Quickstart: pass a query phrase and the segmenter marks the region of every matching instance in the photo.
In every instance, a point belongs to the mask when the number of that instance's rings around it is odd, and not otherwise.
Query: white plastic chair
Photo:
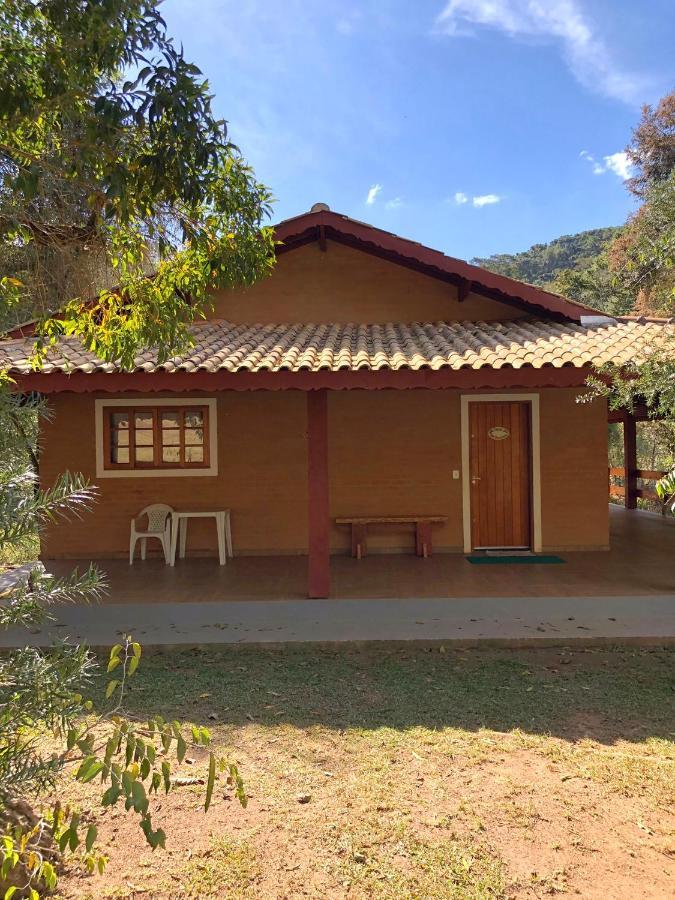
[[[129,564],[133,565],[136,542],[141,539],[141,559],[146,560],[146,544],[148,538],[154,538],[159,540],[163,549],[166,563],[170,563],[171,547],[171,516],[173,509],[168,504],[157,503],[148,506],[141,510],[139,514],[131,520]],[[147,516],[147,527],[145,531],[137,530],[136,522],[144,516]]]

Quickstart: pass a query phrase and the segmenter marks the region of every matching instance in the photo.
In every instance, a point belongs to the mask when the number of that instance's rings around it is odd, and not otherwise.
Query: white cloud
[[[633,167],[626,152],[621,151],[604,157],[606,168],[611,171],[623,181],[631,177]]]
[[[386,209],[390,210],[398,208],[403,205],[403,201],[401,197],[396,197],[386,202],[385,207]]]
[[[472,201],[473,206],[479,208],[488,205],[498,204],[502,199],[499,195],[493,194],[486,194],[486,195],[473,196]]]
[[[382,191],[382,187],[379,183],[375,183],[377,184],[372,185],[368,192],[365,203],[368,205],[373,205],[375,202],[378,195]]]
[[[436,22],[437,29],[451,36],[467,36],[467,25],[490,27],[504,32],[513,38],[535,38],[560,42],[566,62],[578,81],[593,91],[632,104],[640,101],[646,89],[646,78],[621,70],[602,38],[595,33],[593,26],[581,10],[577,0],[447,0],[446,5]]]
[[[582,150],[579,155],[582,158],[588,161],[592,166],[593,174],[598,175],[604,174],[606,170],[605,166],[598,162],[592,154],[586,150]]]
[[[624,151],[619,151],[615,153],[604,156],[602,162],[597,161],[594,156],[584,149],[580,153],[580,157],[588,161],[592,166],[593,174],[600,175],[611,172],[624,181],[631,177],[633,168],[627,153]]]
[[[474,208],[480,208],[484,206],[497,204],[503,200],[502,196],[493,193],[481,195],[475,195],[471,197],[464,192],[459,191],[454,194],[454,198],[448,198],[446,202],[460,206],[465,205],[470,203]]]

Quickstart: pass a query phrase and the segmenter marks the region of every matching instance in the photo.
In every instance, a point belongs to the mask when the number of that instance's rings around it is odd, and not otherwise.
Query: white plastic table
[[[170,565],[174,567],[178,540],[180,532],[180,558],[185,558],[188,520],[192,518],[206,518],[213,517],[216,523],[218,543],[219,561],[221,566],[226,564],[227,556],[233,557],[230,515],[230,509],[209,511],[201,510],[184,510],[171,512],[171,544]]]

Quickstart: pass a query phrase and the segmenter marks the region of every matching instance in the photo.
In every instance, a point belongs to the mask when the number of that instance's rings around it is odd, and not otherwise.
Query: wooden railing
[[[609,467],[608,473],[609,489],[610,497],[620,497],[625,498],[626,489],[625,484],[627,473],[623,467]],[[637,481],[648,482],[654,482],[659,480],[667,474],[664,470],[651,470],[635,469],[630,473]],[[635,488],[635,497],[653,501],[659,504],[663,513],[665,510],[665,501],[661,499],[655,489],[638,485]],[[625,483],[617,484],[611,480],[616,478],[621,479]]]

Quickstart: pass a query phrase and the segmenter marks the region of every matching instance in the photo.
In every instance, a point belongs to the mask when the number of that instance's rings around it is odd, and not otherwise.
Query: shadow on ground
[[[254,722],[265,727],[287,724],[298,728],[363,729],[457,728],[473,731],[483,728],[506,732],[517,728],[531,734],[548,734],[572,741],[589,738],[609,745],[619,740],[641,741],[653,736],[671,739],[675,730],[674,649],[523,650],[487,649],[446,651],[420,648],[330,648],[305,645],[293,647],[224,647],[156,653],[146,656],[126,698],[127,710],[144,718],[159,713],[167,719],[235,727]]]

